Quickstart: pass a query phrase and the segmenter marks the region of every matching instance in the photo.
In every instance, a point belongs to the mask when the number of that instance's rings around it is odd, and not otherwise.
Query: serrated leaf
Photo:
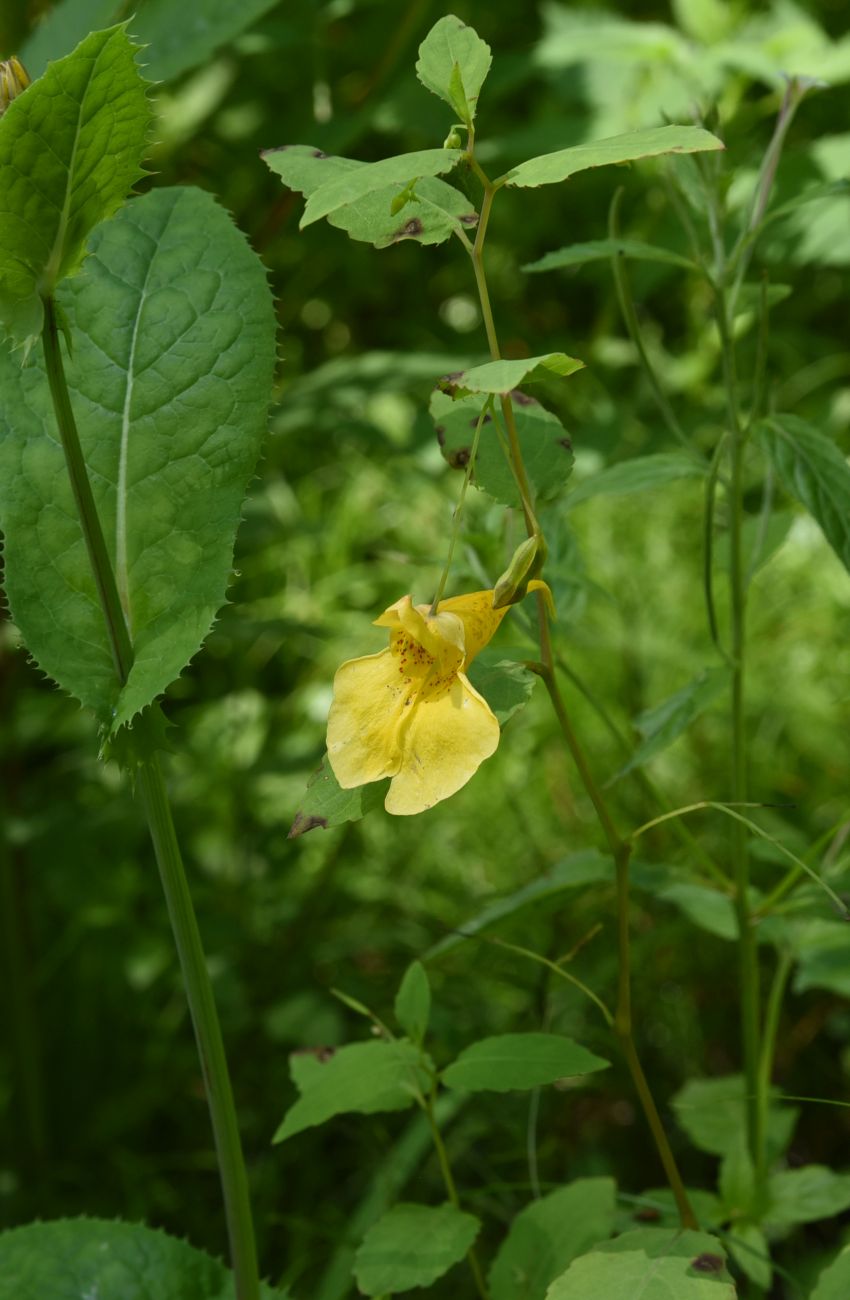
[[[746,1113],[744,1080],[739,1074],[708,1079],[690,1079],[671,1101],[678,1122],[698,1149],[713,1154],[723,1156],[746,1145]],[[796,1108],[777,1103],[769,1106],[767,1130],[767,1145],[772,1160],[778,1157],[787,1147],[799,1114]]]
[[[129,25],[132,36],[145,48],[144,60],[149,75],[153,81],[167,81],[202,63],[273,7],[275,0],[241,0],[237,5],[231,0],[196,0],[191,4],[177,6],[170,0],[145,0],[136,10]],[[90,31],[118,21],[133,11],[124,0],[65,0],[49,10],[26,43],[21,56],[32,76],[41,73],[48,59],[58,58]]]
[[[634,726],[643,739],[629,760],[616,774],[615,780],[646,763],[673,743],[711,704],[729,685],[729,672],[725,667],[705,669],[693,680],[662,702],[634,718]]]
[[[708,131],[698,127],[672,125],[636,131],[571,147],[527,160],[500,177],[497,183],[518,187],[532,187],[561,182],[580,171],[601,166],[624,163],[662,155],[724,149],[723,143]]]
[[[799,1168],[779,1171],[771,1175],[768,1182],[768,1204],[763,1218],[771,1228],[786,1229],[804,1223],[817,1222],[831,1218],[850,1207],[850,1173],[839,1173],[825,1166],[813,1164]]]
[[[518,662],[503,658],[499,651],[490,649],[479,653],[466,672],[475,689],[485,698],[501,726],[527,703],[538,677]]]
[[[95,225],[116,211],[139,175],[151,117],[144,84],[135,62],[136,49],[128,39],[123,25],[87,36],[72,53],[50,65],[45,74],[14,100],[0,120],[0,320],[15,340],[25,341],[39,332],[42,322],[42,297],[51,295],[63,278],[79,268],[86,240]]]
[[[758,437],[783,486],[816,520],[828,541],[846,568],[850,569],[850,467],[839,449],[831,440],[807,423],[792,415],[777,415],[764,420],[758,426]]]
[[[563,353],[557,352],[519,360],[503,360],[493,361],[445,376],[439,382],[440,389],[456,398],[474,394],[488,394],[506,396],[524,384],[536,383],[554,377],[566,377],[583,368],[585,363]]]
[[[543,1300],[550,1283],[563,1272],[572,1261],[596,1243],[607,1239],[613,1231],[616,1205],[616,1183],[608,1177],[579,1179],[527,1205],[516,1217],[494,1260],[488,1279],[491,1300]]]
[[[406,1109],[414,1103],[416,1092],[428,1089],[428,1077],[421,1063],[421,1051],[407,1040],[387,1041],[376,1040],[348,1045],[333,1052],[328,1058],[305,1067],[301,1061],[293,1071],[293,1077],[302,1094],[287,1112],[272,1141],[280,1142],[304,1130],[318,1125],[339,1114],[356,1112],[365,1114]]]
[[[263,441],[274,362],[275,323],[270,292],[262,265],[223,209],[201,190],[160,189],[132,202],[93,234],[85,274],[65,283],[59,294],[74,331],[74,356],[65,364],[82,446],[136,654],[126,687],[119,686],[67,477],[41,359],[22,369],[18,358],[0,348],[0,520],[6,536],[7,591],[15,619],[33,656],[44,670],[115,729],[129,721],[176,678],[201,645],[225,596],[243,495]]]
[[[696,457],[683,452],[653,453],[609,466],[588,478],[570,493],[564,507],[569,510],[587,500],[600,496],[624,496],[666,485],[670,482],[688,478],[705,478],[708,467]]]
[[[601,239],[572,245],[550,252],[539,259],[523,266],[523,272],[534,273],[573,267],[618,256],[638,260],[671,265],[688,270],[698,269],[694,261],[670,250],[633,239]]]
[[[391,187],[394,193],[411,182],[423,177],[433,177],[449,171],[465,156],[461,149],[432,149],[419,151],[362,164],[355,169],[347,169],[325,181],[309,196],[300,224],[301,229],[377,192]]]
[[[546,1300],[713,1300],[733,1300],[737,1292],[725,1266],[725,1252],[717,1239],[704,1232],[658,1228],[647,1228],[627,1232],[578,1259],[548,1289]]]
[[[537,501],[552,500],[561,493],[572,472],[574,461],[571,441],[559,419],[527,395],[517,391],[514,395],[513,412],[527,475]],[[481,396],[454,398],[438,389],[431,395],[430,410],[444,457],[454,467],[467,465],[483,403]],[[499,428],[504,433],[501,414],[492,415],[487,413],[481,427],[472,482],[480,489],[501,503],[517,507],[521,501],[499,434]]]
[[[395,1206],[369,1230],[355,1256],[354,1274],[359,1290],[367,1296],[387,1296],[416,1288],[429,1286],[463,1258],[473,1244],[481,1225],[477,1218],[448,1204],[434,1207],[402,1203]]]
[[[469,124],[474,120],[479,94],[490,68],[492,57],[490,48],[474,30],[450,13],[438,20],[420,46],[416,72],[421,83],[450,106],[465,123]]]
[[[850,1291],[850,1246],[847,1246],[830,1265],[821,1272],[816,1286],[809,1300],[845,1300]]]
[[[543,1033],[520,1033],[499,1035],[480,1040],[464,1050],[456,1060],[442,1071],[441,1077],[445,1086],[471,1092],[525,1090],[556,1082],[561,1079],[585,1075],[608,1067],[609,1063],[567,1037]]]
[[[415,961],[407,968],[396,997],[394,1007],[396,1019],[402,1028],[417,1044],[421,1045],[426,1034],[430,1015],[431,993],[427,974],[421,962]]]
[[[0,1300],[149,1300],[236,1300],[231,1273],[223,1264],[185,1242],[143,1225],[96,1219],[66,1219],[18,1227],[0,1234]],[[261,1300],[284,1300],[289,1293],[261,1285]]]
[[[288,833],[288,838],[295,838],[316,828],[328,829],[347,822],[358,820],[382,804],[389,782],[375,782],[352,789],[343,789],[339,785],[325,753],[319,767],[310,778],[299,808]]]
[[[415,187],[415,197],[394,214],[390,205],[400,190],[398,184],[391,183],[328,215],[329,224],[345,231],[351,238],[384,248],[410,238],[426,246],[446,241],[457,230],[474,229],[479,217],[469,199],[460,191],[436,177],[421,177]],[[309,198],[325,183],[356,171],[368,165],[348,158],[329,156],[312,146],[290,145],[264,151],[262,156],[268,167],[281,178],[283,184]]]

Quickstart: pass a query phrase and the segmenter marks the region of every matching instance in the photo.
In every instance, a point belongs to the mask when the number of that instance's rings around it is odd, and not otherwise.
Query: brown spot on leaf
[[[515,388],[510,395],[515,404],[521,406],[534,406],[539,405],[536,399]]]
[[[317,149],[313,151],[312,156],[317,159],[326,159],[330,156],[322,150]]]
[[[634,1216],[635,1220],[642,1222],[653,1222],[657,1221],[661,1218],[661,1214],[659,1210],[653,1207],[643,1207],[635,1212]]]
[[[479,219],[477,213],[473,212],[460,215],[458,219],[461,224],[467,226],[473,226],[477,225]]]
[[[319,816],[307,814],[299,811],[296,816],[288,833],[287,839],[296,838],[305,833],[317,828],[328,829],[328,823],[326,818]]]
[[[718,1273],[723,1271],[724,1266],[723,1257],[707,1252],[696,1257],[692,1262],[692,1268],[698,1272],[705,1273]]]
[[[465,447],[456,450],[449,455],[449,463],[454,468],[464,468],[468,463],[470,458],[471,452],[470,448]]]
[[[420,218],[416,217],[410,219],[392,235],[393,240],[397,241],[407,238],[413,238],[422,234],[424,230],[423,224]]]
[[[435,431],[438,442],[441,447],[445,447],[445,427],[441,425],[435,426]]]
[[[573,445],[570,438],[565,436],[557,441],[568,453],[572,453],[573,449]]]
[[[491,415],[488,412],[481,421],[482,425],[489,423],[492,419]],[[470,425],[474,430],[478,425],[478,417],[477,417],[470,420]]]
[[[284,152],[290,149],[293,146],[287,145],[282,145],[284,146],[271,147],[261,151],[261,157],[265,157],[280,152]]]

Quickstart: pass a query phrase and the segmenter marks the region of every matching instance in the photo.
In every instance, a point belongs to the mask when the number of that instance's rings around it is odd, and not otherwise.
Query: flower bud
[[[541,572],[546,556],[546,546],[542,535],[538,533],[527,539],[517,547],[506,570],[497,581],[494,588],[493,607],[497,609],[519,602],[526,596],[530,583]]]
[[[457,149],[461,148],[462,142],[457,126],[453,126],[443,143],[443,148],[448,149]]]
[[[30,85],[30,79],[25,69],[17,57],[13,56],[5,61],[0,61],[0,117],[4,114],[10,103]]]

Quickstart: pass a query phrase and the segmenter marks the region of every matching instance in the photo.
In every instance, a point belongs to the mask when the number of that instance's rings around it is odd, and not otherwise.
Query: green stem
[[[535,667],[545,682],[566,743],[608,842],[617,870],[618,937],[619,971],[618,1003],[614,1019],[624,1056],[677,1205],[682,1227],[697,1228],[697,1222],[638,1055],[634,1039],[631,1009],[631,978],[629,932],[629,881],[628,868],[631,846],[619,836],[601,791],[597,785],[578,739],[573,730],[558,684],[545,595],[539,590],[536,594],[541,663]],[[483,259],[483,248],[494,196],[500,186],[492,183],[475,162],[474,167],[484,187],[481,215],[471,258],[491,357],[496,361],[501,355],[490,301]],[[523,502],[527,532],[530,538],[540,532],[531,504],[532,496],[524,464],[510,397],[506,394],[501,401],[510,450],[512,471]]]
[[[237,1300],[259,1300],[259,1287],[253,1227],[246,1171],[221,1030],[194,909],[175,832],[159,758],[155,753],[137,768],[137,789],[147,819],[180,962],[204,1080],[219,1165],[229,1237],[232,1267],[236,1278]]]
[[[793,965],[793,955],[789,949],[780,954],[771,984],[766,1005],[758,1075],[757,1102],[760,1114],[760,1130],[766,1133],[767,1126],[771,1081],[782,1004],[787,984]],[[755,1169],[757,1181],[763,1180],[766,1171],[765,1166],[766,1150],[762,1147],[762,1164]]]
[[[479,415],[475,428],[469,457],[458,501],[453,517],[452,531],[446,559],[430,610],[431,615],[436,614],[439,603],[443,596],[450,572],[461,523],[466,496],[474,470],[480,438],[481,428],[492,407],[492,398],[488,398]]]
[[[422,1103],[431,1132],[442,1176],[450,1202],[455,1209],[461,1210],[461,1202],[445,1145],[435,1114],[435,1089],[431,1093],[422,1098]],[[477,1290],[482,1300],[490,1300],[482,1269],[473,1245],[466,1254]]]
[[[138,740],[136,778],[161,876],[181,966],[207,1094],[223,1192],[237,1300],[259,1300],[259,1282],[247,1180],[222,1038],[206,964],[157,756],[146,754],[143,717],[136,724],[131,735]],[[44,300],[45,319],[43,337],[47,376],[68,473],[106,626],[118,683],[126,683],[133,660],[133,649],[80,443],[64,373],[54,303],[50,298]]]

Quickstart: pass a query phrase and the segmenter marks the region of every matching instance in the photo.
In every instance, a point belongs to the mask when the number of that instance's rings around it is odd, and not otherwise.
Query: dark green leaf
[[[612,465],[587,478],[570,493],[565,503],[566,508],[570,509],[585,501],[601,495],[622,496],[649,490],[684,478],[704,478],[708,470],[707,465],[696,457],[683,452],[670,452],[646,455]]]
[[[445,1086],[467,1091],[497,1091],[524,1090],[608,1068],[609,1063],[568,1038],[553,1034],[537,1033],[521,1033],[494,1036],[473,1044],[441,1073]]]
[[[697,127],[672,125],[636,131],[575,146],[528,160],[513,168],[498,180],[502,183],[518,187],[533,187],[560,182],[581,171],[605,165],[616,164],[672,153],[687,153],[724,148],[722,142],[709,132]]]
[[[827,540],[846,567],[850,569],[850,468],[837,446],[821,432],[805,422],[791,415],[778,415],[762,421],[758,427],[758,436],[784,488],[809,511],[821,528]]]
[[[427,974],[421,962],[415,960],[408,968],[403,978],[396,997],[394,1007],[396,1018],[401,1027],[417,1044],[421,1045],[427,1031],[430,1013],[431,999],[430,987]]]
[[[288,838],[295,838],[313,829],[320,828],[326,829],[359,819],[382,804],[388,787],[388,781],[376,782],[350,789],[340,787],[325,753],[319,767],[310,778],[303,798],[289,831]]]
[[[696,1147],[703,1151],[723,1156],[746,1145],[746,1115],[744,1081],[738,1074],[710,1079],[691,1079],[676,1095],[672,1103],[679,1123]],[[769,1109],[767,1142],[773,1159],[779,1156],[788,1146],[799,1113],[796,1108],[781,1104],[772,1104]]]
[[[538,677],[515,660],[504,659],[498,650],[485,650],[478,655],[467,671],[467,675],[473,686],[486,700],[501,725],[507,721],[527,703]]]
[[[616,1199],[616,1186],[612,1178],[598,1177],[579,1179],[527,1205],[516,1217],[494,1260],[489,1276],[489,1289],[492,1300],[544,1300],[549,1284],[564,1271],[572,1261],[596,1243],[607,1239],[613,1231]]]
[[[643,739],[628,762],[619,770],[614,779],[618,779],[638,767],[642,766],[673,743],[690,725],[728,687],[729,675],[727,668],[709,668],[702,671],[699,676],[661,703],[639,715],[634,721],[634,726]]]
[[[734,1300],[737,1291],[725,1267],[725,1252],[717,1239],[706,1233],[679,1229],[646,1228],[627,1232],[576,1260],[565,1273],[551,1285],[546,1300],[703,1300]]]
[[[534,273],[583,265],[593,261],[606,260],[616,256],[670,265],[689,270],[699,269],[692,260],[670,250],[637,240],[621,238],[617,239],[603,239],[570,245],[547,254],[536,261],[525,265],[522,269],[527,272]]]
[[[321,1060],[317,1056],[292,1058],[292,1077],[302,1094],[287,1112],[273,1139],[279,1142],[342,1113],[371,1113],[406,1109],[414,1103],[416,1093],[428,1089],[428,1078],[422,1066],[419,1048],[406,1040],[388,1042],[377,1040],[346,1045]]]
[[[66,1219],[18,1227],[0,1235],[0,1300],[236,1300],[231,1273],[221,1262],[179,1240],[142,1225],[95,1219]],[[285,1300],[286,1292],[262,1285],[261,1300]]]
[[[464,122],[470,123],[475,116],[479,94],[490,67],[492,58],[490,47],[468,26],[454,15],[449,14],[438,20],[420,46],[416,72],[421,83],[450,106]]]
[[[463,1258],[471,1247],[481,1226],[479,1220],[449,1204],[433,1207],[403,1203],[395,1206],[369,1230],[356,1254],[354,1272],[359,1290],[367,1296],[383,1296],[429,1286]]]
[[[150,108],[135,60],[136,48],[128,40],[124,25],[88,35],[72,54],[50,65],[45,74],[12,102],[0,123],[0,320],[15,340],[24,341],[40,332],[42,320],[41,298],[54,294],[57,284],[79,267],[90,231],[120,206],[134,182],[142,175],[140,166],[150,124]]]

